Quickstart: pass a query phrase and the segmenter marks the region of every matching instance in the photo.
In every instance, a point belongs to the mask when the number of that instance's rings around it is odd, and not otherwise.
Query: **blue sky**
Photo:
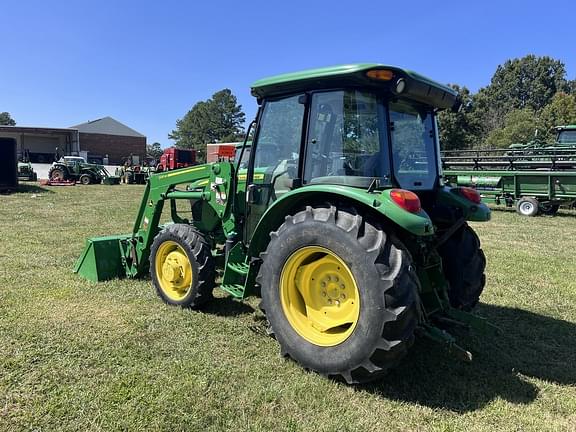
[[[257,79],[274,74],[321,66],[368,61],[388,63],[412,69],[441,82],[465,85],[475,91],[488,83],[497,66],[507,59],[528,54],[548,55],[565,62],[569,79],[576,78],[576,3],[572,1],[534,2],[528,1],[414,1],[410,2],[312,1],[172,1],[23,1],[1,2],[0,111],[9,111],[19,124],[65,127],[109,115],[146,135],[149,142],[159,141],[164,146],[172,145],[166,136],[174,127],[176,119],[181,117],[197,102],[226,87],[231,89],[241,103],[249,121],[255,115],[256,105],[249,92],[249,85]]]

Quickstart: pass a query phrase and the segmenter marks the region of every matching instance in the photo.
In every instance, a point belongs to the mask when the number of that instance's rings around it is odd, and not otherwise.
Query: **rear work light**
[[[384,81],[390,81],[394,76],[394,75],[393,71],[389,70],[376,69],[374,70],[369,70],[366,74],[366,76],[372,79]]]
[[[454,190],[458,191],[456,192],[468,200],[476,204],[480,204],[481,202],[481,197],[480,195],[475,189],[467,187],[461,187]]]
[[[400,207],[409,212],[414,213],[418,213],[421,209],[421,205],[419,197],[413,192],[401,189],[393,189],[390,193],[391,199]]]

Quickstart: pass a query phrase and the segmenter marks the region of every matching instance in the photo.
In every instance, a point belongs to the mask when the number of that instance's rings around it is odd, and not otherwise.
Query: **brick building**
[[[125,159],[130,156],[138,156],[141,162],[146,155],[146,137],[138,132],[110,117],[105,117],[100,119],[80,124],[70,127],[79,131],[80,152],[87,152],[90,159],[108,157],[109,164],[120,164]]]
[[[121,164],[130,156],[138,156],[140,163],[146,155],[146,137],[138,132],[110,117],[105,117],[100,119],[67,128],[30,127],[12,126],[0,126],[0,138],[10,138],[16,140],[17,158],[25,158],[36,163],[50,163],[58,157],[65,155],[82,156],[89,161],[97,163]]]

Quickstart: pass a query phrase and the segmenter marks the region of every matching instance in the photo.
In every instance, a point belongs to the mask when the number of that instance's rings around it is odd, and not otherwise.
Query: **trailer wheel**
[[[418,322],[418,280],[413,268],[410,255],[397,239],[352,211],[329,208],[308,208],[288,217],[278,231],[271,233],[271,240],[266,251],[261,256],[263,260],[258,278],[262,295],[262,308],[268,319],[271,334],[278,340],[283,355],[290,357],[306,368],[351,384],[367,382],[379,378],[402,359],[413,342],[415,328]]]
[[[202,234],[188,224],[173,224],[162,230],[155,238],[151,248],[150,259],[150,272],[152,281],[157,293],[165,303],[186,308],[191,308],[200,306],[211,299],[215,281],[215,268],[210,246]]]
[[[539,209],[541,213],[545,215],[552,216],[557,214],[559,210],[560,206],[559,204],[544,203],[540,203]]]
[[[536,216],[539,212],[539,205],[538,201],[534,198],[530,197],[521,197],[516,204],[516,211],[521,215],[525,216],[532,217]]]
[[[465,224],[461,229],[455,232],[439,249],[443,264],[444,273],[450,285],[448,292],[451,306],[468,311],[472,310],[479,301],[482,292],[484,288],[486,279],[484,273],[486,265],[485,255],[480,247],[480,240],[472,228]]]
[[[66,178],[65,172],[62,168],[54,167],[49,170],[49,172],[48,176],[50,180],[57,181],[64,181]]]
[[[91,176],[87,174],[82,174],[79,179],[80,183],[84,185],[88,185],[92,183],[92,178]]]

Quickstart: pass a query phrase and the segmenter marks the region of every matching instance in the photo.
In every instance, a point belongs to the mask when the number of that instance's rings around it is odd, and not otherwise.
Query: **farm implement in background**
[[[561,206],[573,207],[576,202],[576,125],[556,127],[558,132],[556,143],[549,145],[537,141],[523,145],[516,144],[507,149],[494,149],[446,151],[442,153],[442,164],[446,181],[454,186],[473,187],[479,192],[485,201],[509,207],[515,206],[518,213],[525,216],[535,216],[539,214],[555,215]]]
[[[112,176],[103,165],[93,164],[86,163],[85,159],[81,157],[71,156],[65,156],[53,163],[49,171],[48,176],[49,183],[53,185],[58,185],[70,182],[74,183],[78,182],[84,185],[95,184],[103,184],[112,185],[119,184],[120,178],[116,176]]]

